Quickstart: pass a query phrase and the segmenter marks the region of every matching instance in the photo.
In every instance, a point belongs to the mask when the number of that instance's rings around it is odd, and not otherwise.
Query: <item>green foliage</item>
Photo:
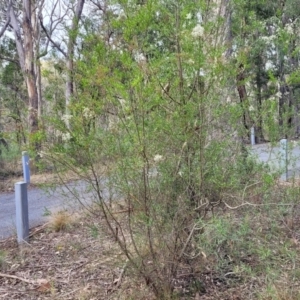
[[[70,169],[89,182],[111,234],[115,238],[136,274],[141,275],[159,299],[172,296],[173,283],[185,255],[189,252],[191,240],[189,234],[197,222],[222,201],[223,194],[239,192],[246,182],[249,184],[255,180],[257,170],[254,162],[244,163],[239,140],[231,138],[231,133],[239,130],[240,109],[225,101],[228,81],[235,73],[235,66],[222,58],[225,48],[218,37],[218,27],[224,25],[221,18],[212,19],[214,7],[206,6],[202,2],[197,6],[186,3],[149,1],[143,5],[132,6],[132,2],[120,4],[123,17],[108,24],[113,28],[114,47],[109,45],[97,34],[89,34],[83,37],[85,46],[77,63],[75,75],[77,92],[68,108],[71,115],[53,115],[48,119],[53,129],[53,139],[46,153],[58,170]],[[116,193],[122,196],[127,216],[122,222],[103,197],[101,184],[103,180]],[[199,24],[200,12],[208,22]],[[107,169],[104,176],[99,164],[105,165]],[[243,164],[247,171],[240,168]]]
[[[84,31],[69,32],[71,39],[80,36],[80,48],[75,51],[73,76],[75,88],[68,108],[65,103],[65,73],[64,62],[57,58],[42,62],[44,113],[40,128],[27,139],[31,145],[42,145],[39,164],[44,167],[47,158],[63,178],[64,171],[71,171],[89,184],[86,192],[92,194],[100,208],[108,229],[129,261],[130,267],[151,287],[157,298],[172,297],[175,279],[183,263],[193,261],[192,244],[199,239],[206,251],[217,252],[220,247],[230,248],[229,238],[238,243],[251,232],[247,219],[242,222],[238,233],[232,234],[235,225],[224,219],[212,218],[216,208],[229,199],[244,199],[247,188],[261,181],[263,192],[274,184],[274,177],[250,155],[242,140],[249,135],[249,128],[255,126],[261,140],[275,141],[284,135],[292,135],[291,120],[295,114],[294,107],[298,106],[299,83],[297,62],[299,51],[295,34],[297,19],[291,9],[293,1],[288,1],[287,8],[281,7],[279,1],[254,1],[234,0],[228,7],[206,1],[109,1],[100,23],[88,18],[84,21]],[[24,122],[25,101],[23,77],[17,64],[7,63],[1,68],[1,101],[16,126]],[[121,219],[104,198],[102,182],[122,198],[126,218]],[[196,238],[193,229],[200,224],[207,227],[207,234]],[[263,247],[256,251],[261,258],[269,259],[271,254]],[[3,148],[3,158],[8,161],[17,155],[12,148],[8,154]],[[96,238],[98,234],[97,228],[91,227],[91,235]],[[242,87],[246,90],[243,98],[237,89]],[[13,46],[8,42],[1,45],[7,50]],[[20,131],[17,143],[23,143]],[[290,21],[283,18],[286,13],[290,16]],[[245,251],[249,250],[249,245],[245,243]]]
[[[8,147],[4,146],[2,143],[0,146],[0,175],[4,177],[8,176],[15,175],[19,176],[21,173],[20,158],[21,160],[21,150],[18,144],[12,140],[8,141],[7,140],[8,146]]]

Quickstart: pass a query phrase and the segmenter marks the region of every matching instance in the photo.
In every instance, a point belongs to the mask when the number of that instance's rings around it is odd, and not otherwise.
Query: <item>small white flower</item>
[[[192,34],[191,32],[192,37],[197,38],[202,37],[204,34],[204,28],[199,24],[197,25],[196,25],[192,31]]]
[[[63,122],[67,124],[69,121],[73,116],[72,115],[64,114],[61,118]]]
[[[46,152],[42,151],[41,151],[39,152],[38,153],[39,157],[42,158],[46,155]]]
[[[122,107],[125,107],[126,103],[126,100],[122,98],[120,99],[119,100],[119,101]]]
[[[65,133],[62,133],[62,140],[65,141],[69,141],[71,138],[71,136],[69,132]]]
[[[199,76],[205,76],[205,72],[203,68],[200,68],[199,72]]]
[[[276,37],[275,35],[271,35],[269,36],[264,36],[260,38],[262,40],[267,43],[270,43],[277,38]]]
[[[56,137],[61,137],[63,133],[59,130],[55,130],[54,133]]]
[[[118,21],[126,19],[126,14],[122,11],[121,11],[118,16],[117,19]]]
[[[282,94],[279,90],[275,95],[276,97],[281,98],[282,98]]]
[[[186,20],[190,20],[192,18],[192,14],[190,13],[189,12],[186,16]]]
[[[159,162],[163,160],[163,156],[158,154],[157,153],[154,157],[154,162],[158,163]]]
[[[261,41],[262,40],[266,42],[269,42],[270,40],[269,36],[265,36],[261,37]]]
[[[255,110],[255,108],[251,105],[250,104],[249,109],[250,112]]]
[[[83,117],[87,119],[91,119],[93,118],[94,114],[88,107],[84,107],[83,112]]]
[[[147,60],[144,54],[142,53],[137,53],[139,52],[135,53],[134,57],[137,63],[143,63],[147,62]]]
[[[291,35],[291,34],[295,33],[294,32],[292,24],[288,24],[285,28],[286,32]]]

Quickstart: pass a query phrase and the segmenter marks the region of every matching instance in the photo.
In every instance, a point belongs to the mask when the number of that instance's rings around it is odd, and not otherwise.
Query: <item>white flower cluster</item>
[[[155,163],[157,163],[163,160],[163,156],[158,154],[156,154],[153,159]]]
[[[195,61],[191,59],[188,59],[187,63],[190,65],[194,65],[195,63]]]
[[[71,139],[71,136],[69,132],[65,133],[62,133],[62,140],[67,142],[68,141]]]
[[[71,134],[68,132],[64,133],[59,130],[56,130],[55,132],[55,136],[57,137],[61,137],[63,141],[69,141],[71,138]]]
[[[83,110],[83,117],[87,119],[92,119],[94,116],[94,112],[89,109],[88,107],[84,107]]]
[[[199,38],[203,36],[204,34],[204,28],[199,24],[197,24],[193,29],[191,34],[193,38]]]
[[[295,32],[294,31],[292,24],[287,24],[285,28],[286,32],[291,35]]]
[[[186,16],[186,20],[188,20],[192,19],[192,14],[190,13],[189,12]]]
[[[120,98],[119,101],[121,105],[122,108],[124,108],[126,104],[126,100],[122,98]]]
[[[64,114],[61,118],[64,123],[67,124],[69,123],[69,121],[73,116],[72,115]]]
[[[48,155],[47,154],[45,151],[41,151],[39,152],[38,153],[39,157],[42,158]]]
[[[251,104],[249,107],[249,111],[251,112],[255,110],[255,109]]]
[[[265,36],[261,37],[261,41],[262,40],[266,43],[270,43],[277,37],[275,35],[271,35],[269,36]]]

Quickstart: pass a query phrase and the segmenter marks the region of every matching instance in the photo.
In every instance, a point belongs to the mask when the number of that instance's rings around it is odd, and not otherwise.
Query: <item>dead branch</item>
[[[184,245],[178,258],[179,261],[182,257],[187,247],[190,242],[191,239],[193,235],[196,230],[202,230],[203,228],[204,227],[198,228],[195,226],[198,224],[194,224],[194,225]]]
[[[116,285],[115,289],[119,288],[121,284],[122,280],[123,277],[128,266],[129,260],[127,260],[123,267],[119,276],[118,279],[117,279],[112,283],[116,284]]]
[[[292,206],[295,204],[279,203],[272,203],[256,204],[248,202],[247,201],[237,206],[233,207],[229,205],[224,201],[222,201],[226,207],[232,210],[234,210],[242,207],[248,205],[248,206],[252,206],[257,207],[270,205],[281,206]]]
[[[0,277],[15,279],[31,284],[35,284],[37,282],[24,278],[14,275],[11,275],[2,273],[0,273]]]

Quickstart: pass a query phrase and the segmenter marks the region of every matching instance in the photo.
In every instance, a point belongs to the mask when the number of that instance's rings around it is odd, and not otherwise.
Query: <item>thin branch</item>
[[[5,32],[10,23],[11,20],[10,15],[10,10],[12,5],[12,1],[9,1],[7,12],[7,19],[5,24],[4,25],[4,26],[0,32],[0,39],[2,36]]]
[[[204,227],[198,228],[195,226],[198,224],[194,224],[194,225],[184,245],[178,258],[178,262],[181,259],[187,247],[190,242],[193,235],[196,230],[202,230],[203,228]]]
[[[29,280],[25,278],[20,277],[13,275],[6,274],[2,273],[0,273],[0,277],[15,279],[28,283],[33,284],[31,283],[36,283],[35,281]]]
[[[43,23],[42,20],[41,16],[39,16],[40,23],[42,28],[46,35],[48,39],[53,45],[56,49],[60,51],[65,57],[67,57],[67,53],[54,41],[53,40],[49,34],[46,28],[45,28]]]
[[[8,16],[6,23],[5,22],[4,26],[0,32],[0,39],[4,33],[9,25],[10,21],[10,17]]]
[[[268,203],[258,204],[247,202],[247,201],[237,206],[232,207],[232,206],[229,205],[224,201],[221,202],[224,203],[226,207],[232,210],[238,209],[242,207],[247,205],[250,206],[258,207],[271,205],[278,206],[292,206],[295,204],[285,203]]]
[[[4,56],[0,54],[0,60],[5,60],[16,64],[20,66],[20,64],[18,60],[15,60],[11,58]]]
[[[124,263],[124,267],[123,267],[121,272],[118,278],[119,279],[117,279],[113,282],[116,286],[115,289],[119,288],[121,284],[122,280],[122,279],[124,276],[124,275],[129,263],[129,261],[127,258],[125,265]]]
[[[103,6],[99,3],[93,0],[90,0],[99,10],[105,13],[106,11],[106,7],[101,7]]]

